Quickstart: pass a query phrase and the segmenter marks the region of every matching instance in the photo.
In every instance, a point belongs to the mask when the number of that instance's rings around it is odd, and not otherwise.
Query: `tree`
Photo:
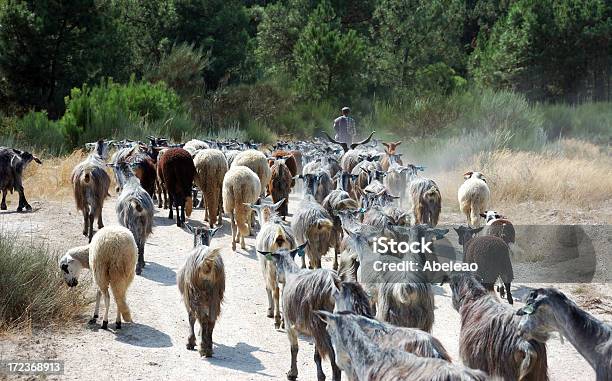
[[[325,98],[333,98],[342,99],[355,94],[356,90],[362,86],[362,79],[360,75],[363,69],[365,50],[365,44],[353,29],[342,33],[340,23],[329,3],[324,0],[310,16],[308,21],[296,44],[293,55],[297,72],[296,87],[301,97],[317,100]]]
[[[413,89],[417,83],[419,70],[428,66],[437,67],[445,66],[453,70],[444,70],[449,73],[463,72],[467,61],[467,55],[461,42],[465,10],[463,1],[455,0],[450,1],[438,0],[381,0],[374,13],[375,23],[373,29],[374,46],[372,61],[376,67],[377,77],[373,80],[384,88],[400,88]],[[431,89],[432,93],[439,89]]]
[[[57,117],[64,111],[63,99],[73,87],[104,76],[113,76],[121,79],[129,77],[129,56],[125,40],[118,30],[111,7],[93,0],[66,0],[61,2],[50,0],[14,0],[3,2],[0,6],[0,74],[4,81],[3,88],[9,101],[23,108],[47,109],[51,117]]]
[[[507,15],[494,26],[489,37],[479,37],[478,46],[471,58],[472,72],[480,85],[498,88],[507,88],[526,93],[531,100],[563,100],[574,103],[585,97],[600,99],[606,99],[605,83],[609,84],[612,53],[612,6],[605,0],[520,0],[512,5]]]

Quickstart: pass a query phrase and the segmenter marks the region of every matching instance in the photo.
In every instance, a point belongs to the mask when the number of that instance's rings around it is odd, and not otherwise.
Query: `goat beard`
[[[193,198],[191,197],[187,197],[185,201],[185,213],[187,217],[190,217],[192,213],[193,209]]]

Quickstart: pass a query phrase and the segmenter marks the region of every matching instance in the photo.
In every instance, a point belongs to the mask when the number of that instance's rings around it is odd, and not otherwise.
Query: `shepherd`
[[[342,115],[334,120],[335,139],[339,141],[344,142],[349,145],[352,144],[354,137],[356,133],[355,124],[355,120],[349,116],[350,112],[350,107],[343,107],[341,110]]]

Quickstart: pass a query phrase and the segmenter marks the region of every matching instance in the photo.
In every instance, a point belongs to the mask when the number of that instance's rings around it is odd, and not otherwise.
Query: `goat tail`
[[[327,218],[319,218],[321,219],[317,219],[314,225],[316,226],[318,230],[331,230],[333,227],[333,222]]]
[[[124,282],[111,282],[110,286],[117,305],[117,308],[123,320],[127,322],[132,322],[131,313],[126,301],[126,297],[127,285],[124,284]]]

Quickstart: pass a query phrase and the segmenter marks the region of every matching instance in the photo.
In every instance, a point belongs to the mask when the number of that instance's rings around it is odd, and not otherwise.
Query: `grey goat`
[[[308,194],[303,201],[299,204],[298,209],[295,213],[291,222],[291,226],[296,238],[297,244],[301,245],[308,242],[307,251],[306,251],[309,261],[310,268],[321,268],[321,257],[327,253],[331,245],[332,231],[334,225],[331,217],[325,209],[310,196]],[[306,267],[305,257],[302,257],[302,268]]]
[[[282,249],[275,252],[259,252],[275,263],[277,271],[277,279],[285,284],[282,296],[283,311],[291,350],[291,367],[287,375],[288,380],[295,380],[298,375],[297,363],[298,345],[298,333],[310,336],[314,339],[315,347],[314,361],[317,367],[317,379],[321,381],[325,380],[321,360],[329,357],[333,373],[332,380],[340,381],[340,370],[337,366],[330,338],[325,330],[325,325],[313,312],[317,310],[333,311],[334,305],[333,293],[337,292],[340,281],[335,272],[327,269],[318,269],[312,270],[300,269],[293,259],[296,253],[303,257],[307,242],[292,250]]]
[[[407,352],[396,349],[380,348],[365,334],[356,322],[344,315],[330,313],[326,311],[317,311],[316,313],[327,325],[327,331],[330,335],[339,365],[346,373],[354,375],[356,380],[378,381],[389,380],[432,381],[465,380],[488,380],[487,376],[484,372],[453,364],[445,360],[434,358],[423,358]]]
[[[98,229],[104,227],[102,216],[102,210],[105,199],[109,194],[110,178],[105,170],[105,161],[108,156],[108,143],[101,140],[96,143],[93,152],[89,155],[87,159],[78,164],[73,170],[71,177],[76,205],[78,210],[82,211],[83,215],[84,223],[83,235],[87,236],[90,243],[93,236],[93,224],[94,218],[97,218],[98,224]]]
[[[548,380],[547,369],[547,356],[546,345],[535,340],[525,340],[520,335],[519,324],[521,319],[510,306],[498,302],[495,296],[490,294],[476,279],[471,273],[457,273],[450,276],[450,285],[452,292],[453,307],[458,311],[461,317],[461,328],[459,342],[460,357],[465,365],[482,370],[493,376],[499,376],[506,380]]]
[[[526,305],[516,313],[523,316],[518,326],[520,336],[527,340],[535,340],[544,343],[549,339],[551,332],[555,331],[559,332],[561,336],[566,337],[591,366],[595,372],[597,381],[607,381],[612,380],[612,326],[602,322],[578,307],[575,303],[558,290],[550,288],[542,288],[531,291],[526,300]]]
[[[153,223],[154,207],[153,201],[147,191],[140,185],[140,181],[133,173],[128,163],[124,162],[120,162],[117,166],[116,171],[117,177],[121,179],[123,187],[116,204],[116,211],[119,224],[127,228],[132,232],[138,248],[138,259],[136,267],[136,274],[140,275],[145,266],[144,253],[145,244],[147,239],[152,232]]]

